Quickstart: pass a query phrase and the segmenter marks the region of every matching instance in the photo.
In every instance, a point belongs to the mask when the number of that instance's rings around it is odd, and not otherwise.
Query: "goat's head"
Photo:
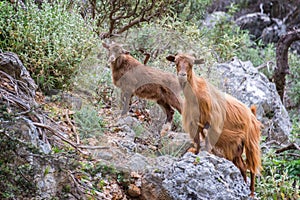
[[[185,82],[188,80],[188,76],[192,74],[192,68],[194,64],[203,64],[204,62],[204,60],[202,59],[196,60],[193,56],[185,54],[178,54],[176,55],[170,55],[166,57],[166,59],[176,64],[177,74],[178,77],[181,82]]]
[[[115,43],[113,42],[110,44],[103,42],[102,44],[107,50],[108,48],[109,53],[109,57],[108,62],[113,63],[123,54],[128,54],[129,52],[123,48],[121,44]]]

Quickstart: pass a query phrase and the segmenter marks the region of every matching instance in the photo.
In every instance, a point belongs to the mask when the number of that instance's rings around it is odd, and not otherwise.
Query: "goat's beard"
[[[183,90],[187,82],[187,77],[185,76],[186,77],[181,76],[178,76],[178,80],[180,85]]]

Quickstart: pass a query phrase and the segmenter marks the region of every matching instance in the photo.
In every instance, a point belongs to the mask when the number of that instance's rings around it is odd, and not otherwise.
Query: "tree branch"
[[[107,3],[107,7],[111,7],[109,13],[107,17],[108,31],[103,33],[99,34],[101,39],[109,38],[115,34],[120,34],[126,31],[132,27],[137,25],[143,22],[148,22],[152,19],[160,16],[166,13],[166,6],[171,4],[168,2],[155,0],[147,1],[142,5],[142,1],[138,0],[134,2],[125,1],[119,0],[112,0]]]
[[[300,29],[292,31],[291,31],[281,36],[277,44],[276,55],[276,62],[277,68],[276,66],[274,74],[273,76],[274,82],[276,86],[277,91],[281,99],[282,100],[283,100],[285,85],[286,75],[289,74],[288,57],[288,50],[291,44],[295,41],[300,40]]]

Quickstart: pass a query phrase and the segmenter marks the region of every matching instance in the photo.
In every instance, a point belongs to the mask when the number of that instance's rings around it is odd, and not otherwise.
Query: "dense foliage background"
[[[247,31],[241,29],[234,23],[233,19],[253,2],[249,0],[237,1],[187,0],[183,1],[171,0],[166,1],[160,0],[144,1],[126,1],[122,0],[104,1],[91,0],[87,1],[77,1],[59,0],[50,2],[28,1],[12,3],[8,1],[0,1],[0,50],[15,52],[30,72],[41,90],[46,93],[59,89],[70,90],[87,90],[97,101],[96,106],[104,105],[115,99],[110,92],[113,88],[110,77],[110,72],[106,67],[106,52],[101,46],[101,41],[110,39],[127,44],[126,48],[135,56],[141,60],[145,59],[142,52],[148,52],[151,56],[149,65],[171,71],[165,58],[167,54],[179,51],[192,52],[198,57],[205,58],[206,62],[204,72],[213,81],[214,74],[210,66],[217,62],[225,62],[236,56],[243,60],[250,60],[255,66],[259,66],[269,61],[276,62],[275,56],[276,44],[271,43],[266,45],[259,40],[252,40]],[[263,161],[264,169],[260,178],[257,183],[257,193],[263,199],[294,199],[295,192],[299,192],[300,168],[299,151],[297,156],[292,156],[290,151],[278,155],[271,150],[263,155]],[[293,124],[292,139],[299,140],[300,72],[300,61],[299,54],[290,52],[289,57],[290,74],[288,76],[288,85],[286,93],[289,104],[287,104]],[[87,135],[91,129],[103,130],[103,120],[98,117],[93,108],[86,108],[75,115],[83,135]],[[207,13],[222,7],[228,14],[217,22],[213,28],[209,29],[202,26],[202,21]],[[260,70],[271,80],[274,68]],[[175,117],[180,125],[180,116]],[[90,125],[91,121],[96,123]]]

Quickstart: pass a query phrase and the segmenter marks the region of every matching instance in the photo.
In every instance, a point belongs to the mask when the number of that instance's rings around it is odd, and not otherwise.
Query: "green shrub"
[[[183,22],[179,19],[175,19],[171,17],[165,17],[158,22],[146,24],[139,28],[130,30],[126,36],[125,41],[123,38],[117,39],[119,42],[127,44],[126,48],[132,53],[134,57],[135,57],[142,62],[144,60],[145,56],[140,53],[138,49],[145,49],[151,56],[148,65],[151,66],[175,73],[175,67],[170,67],[170,63],[165,57],[169,54],[174,54],[179,52],[192,53],[198,58],[205,58],[206,62],[205,65],[209,65],[215,62],[215,58],[212,51],[211,52],[204,40],[205,35],[194,25],[189,25]]]
[[[300,171],[299,167],[300,163],[300,160],[286,154],[276,154],[272,150],[263,156],[262,161],[263,167],[262,176],[258,179],[257,183],[257,187],[256,191],[258,192],[258,196],[262,199],[293,199],[299,199],[299,192],[300,176],[299,178]]]
[[[291,101],[291,102],[295,107],[300,106],[300,66],[300,56],[293,53],[289,53],[289,62],[290,72],[287,76],[288,89],[287,94],[290,97]]]
[[[45,91],[54,88],[60,89],[69,86],[71,78],[76,74],[80,62],[86,57],[97,42],[96,38],[79,14],[76,7],[73,7],[71,11],[63,2],[54,4],[44,2],[40,8],[31,1],[26,1],[26,10],[19,7],[15,10],[12,5],[8,1],[0,2],[0,48],[4,51],[10,51],[18,54],[24,65],[30,71],[32,76],[41,89]]]
[[[78,126],[80,137],[81,139],[88,138],[94,136],[101,136],[103,132],[105,126],[105,122],[104,122],[102,117],[100,117],[96,109],[92,106],[84,106],[78,111],[74,114],[74,118],[77,126]]]
[[[190,1],[179,3],[177,6],[176,10],[178,13],[178,18],[179,18],[187,22],[190,22],[198,25],[199,21],[203,18],[206,13],[206,8],[211,4],[212,0],[188,0]]]

